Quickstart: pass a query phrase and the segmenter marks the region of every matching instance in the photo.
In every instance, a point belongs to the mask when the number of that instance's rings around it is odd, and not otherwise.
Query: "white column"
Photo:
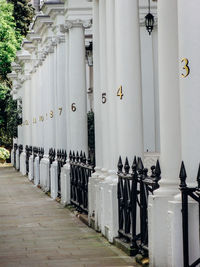
[[[117,103],[117,122],[118,124],[116,134],[118,137],[118,155],[122,155],[123,159],[128,156],[130,161],[133,159],[134,155],[143,157],[143,138],[142,105],[141,75],[140,50],[140,37],[139,28],[138,5],[138,1],[128,0],[120,1],[122,0],[115,0],[115,19],[116,35],[115,39],[116,49],[115,53],[116,57],[116,81],[115,88],[113,88],[113,94],[115,94]],[[122,92],[123,96],[117,96],[118,88],[122,87]]]
[[[94,84],[94,104],[95,124],[95,148],[96,168],[98,169],[102,167],[103,166],[102,159],[102,144],[101,125],[101,108],[102,102],[101,104],[101,99],[100,78],[100,67],[99,63],[100,59],[99,50],[99,0],[94,0],[93,3],[93,56]]]
[[[100,0],[99,3],[99,61],[100,67],[99,65],[100,75],[100,81],[99,79],[101,94],[98,100],[101,104],[100,108],[101,114],[101,128],[102,144],[101,142],[102,150],[102,158],[103,170],[106,171],[109,169],[109,159],[110,161],[109,150],[110,140],[109,131],[110,127],[108,118],[109,116],[108,103],[111,99],[108,99],[108,87],[107,82],[109,79],[108,71],[107,66],[107,52],[106,41],[107,37],[106,32],[106,28],[108,24],[106,14],[106,0]]]
[[[53,42],[51,42],[50,47],[48,58],[47,68],[48,68],[47,78],[48,80],[48,87],[49,89],[46,96],[48,98],[47,102],[48,102],[47,110],[46,111],[46,115],[48,127],[48,137],[47,135],[48,143],[48,148],[49,148],[53,147],[55,150],[56,143],[55,132],[56,134],[55,123],[55,81],[54,57],[55,43]]]
[[[37,145],[37,131],[35,119],[36,119],[36,112],[37,106],[36,108],[37,96],[37,87],[36,89],[37,85],[36,70],[33,70],[31,77],[31,81],[32,87],[31,93],[32,109],[32,116],[31,120],[32,126],[32,145],[35,146]]]
[[[86,95],[86,85],[85,62],[85,43],[83,22],[79,20],[75,21],[67,21],[67,25],[69,28],[69,81],[69,105],[68,109],[70,120],[70,138],[71,142],[70,145],[70,149],[76,151],[83,151],[87,153],[88,149],[87,130],[87,118]]]
[[[167,1],[163,0],[158,1],[158,56],[159,78],[159,93],[160,115],[160,147],[161,179],[159,182],[161,188],[154,192],[154,196],[149,195],[149,242],[150,260],[151,266],[171,266],[170,264],[168,255],[169,247],[173,245],[168,242],[170,233],[169,234],[170,223],[168,220],[168,201],[173,199],[174,194],[178,193],[179,174],[181,161],[181,142],[180,119],[180,101],[179,92],[178,69],[178,46],[177,13],[177,1],[173,0]],[[166,20],[166,16],[170,15],[170,20]]]
[[[197,174],[198,167],[200,160],[199,138],[200,132],[200,126],[199,122],[198,115],[200,111],[199,101],[200,95],[199,84],[200,80],[199,69],[199,49],[200,41],[199,32],[200,20],[199,16],[200,8],[200,2],[196,0],[190,1],[178,1],[178,11],[179,51],[180,75],[179,73],[180,83],[181,107],[181,119],[182,141],[182,157],[185,163],[186,168],[188,177],[187,181],[195,181]],[[183,77],[182,74],[185,76],[188,70],[189,67],[190,71],[188,77]],[[188,68],[186,65],[186,60],[188,60]],[[183,62],[180,61],[184,58]]]
[[[48,50],[46,47],[46,57],[43,63],[43,80],[42,78],[43,83],[43,87],[41,92],[42,96],[43,106],[42,111],[44,118],[43,124],[44,138],[44,142],[43,144],[45,156],[47,156],[49,151],[48,137],[49,131],[48,125],[49,121],[48,113],[49,111],[49,106],[48,102],[49,102],[48,98],[49,90],[48,82],[49,76],[49,67],[48,69],[49,63],[49,57]]]
[[[65,40],[64,36],[59,36],[57,47],[57,66],[56,64],[57,70],[57,81],[56,79],[57,85],[57,104],[56,108],[57,126],[57,148],[60,149],[67,149],[67,145],[66,116],[66,93],[65,80],[64,78],[66,74],[66,59],[65,57],[66,53],[65,44]]]

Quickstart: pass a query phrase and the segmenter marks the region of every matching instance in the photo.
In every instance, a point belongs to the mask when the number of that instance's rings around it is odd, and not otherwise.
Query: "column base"
[[[13,167],[14,165],[14,149],[12,149],[11,152],[11,163]]]
[[[169,227],[168,236],[169,236],[168,243],[169,244],[168,249],[168,267],[176,267],[183,266],[183,250],[182,227],[182,214],[181,212],[182,208],[182,204],[180,200],[172,200],[174,201],[169,201],[168,216]],[[200,254],[200,249],[199,226],[199,210],[198,203],[191,200],[189,200],[188,205],[188,213],[189,235],[189,252],[190,264],[199,258]]]
[[[71,198],[71,189],[70,172],[70,165],[68,160],[67,162],[63,167],[61,170],[61,204],[65,206],[70,204]]]
[[[58,163],[56,159],[51,165],[50,173],[51,175],[50,179],[51,181],[51,198],[55,200],[57,198],[58,194]]]
[[[17,148],[16,153],[16,170],[20,171],[19,170],[20,166],[20,159],[19,152],[19,148]]]
[[[28,177],[30,181],[32,181],[34,177],[33,176],[34,173],[33,166],[34,168],[33,163],[33,156],[32,154],[29,158],[29,170]]]
[[[40,184],[40,166],[39,161],[39,157],[38,155],[35,159],[34,164],[34,183],[36,186]]]
[[[47,157],[43,157],[40,162],[40,184],[42,189],[46,192],[48,192],[50,189],[50,184],[49,180],[50,176],[49,165],[49,159]]]
[[[26,153],[24,152],[23,151],[20,155],[20,172],[23,174],[21,175],[26,175]]]
[[[97,206],[96,199],[96,186],[99,182],[100,181],[99,176],[102,174],[101,169],[102,168],[96,167],[95,166],[95,171],[89,179],[88,186],[88,222],[91,227],[93,220],[95,220],[95,214],[97,211],[97,209],[96,204]]]

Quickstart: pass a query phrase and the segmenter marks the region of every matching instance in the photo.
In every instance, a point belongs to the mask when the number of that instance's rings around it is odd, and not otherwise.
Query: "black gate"
[[[198,170],[197,179],[197,187],[188,187],[186,183],[187,174],[186,173],[185,167],[183,161],[182,163],[180,173],[180,187],[182,198],[182,221],[183,241],[183,257],[184,267],[192,267],[197,266],[200,262],[200,257],[191,264],[189,264],[189,234],[188,227],[189,229],[188,222],[188,197],[190,197],[197,202],[198,202],[199,206],[199,223],[200,221],[200,165]],[[199,235],[199,232],[196,234]]]
[[[90,155],[87,160],[86,157],[85,153],[80,152],[80,157],[78,151],[75,157],[75,152],[71,153],[71,150],[69,156],[70,162],[70,170],[71,190],[71,203],[76,206],[77,210],[81,211],[82,212],[88,213],[88,183],[89,179],[94,171],[94,166],[91,162]]]
[[[131,255],[135,255],[140,252],[142,255],[147,256],[148,254],[148,214],[147,210],[148,204],[148,198],[149,194],[153,194],[153,191],[159,188],[158,181],[161,179],[160,174],[161,174],[159,162],[158,160],[156,166],[151,166],[151,174],[152,175],[148,176],[148,169],[144,168],[141,158],[136,159],[135,157],[130,171],[130,166],[127,157],[123,167],[121,156],[118,163],[118,197],[119,219],[119,238],[126,243],[130,244],[131,251]],[[138,208],[140,211],[140,229],[139,233],[136,232],[138,211],[137,210]]]

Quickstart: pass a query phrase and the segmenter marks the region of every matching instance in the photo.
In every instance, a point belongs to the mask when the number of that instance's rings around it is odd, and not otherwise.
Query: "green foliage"
[[[0,159],[5,160],[9,158],[10,156],[10,152],[6,149],[4,147],[0,147]]]
[[[8,0],[8,2],[12,3],[14,7],[13,12],[13,16],[15,20],[16,26],[16,27],[19,31],[21,36],[26,36],[28,32],[30,24],[32,21],[34,14],[34,9],[30,3],[30,1],[28,0]]]
[[[12,98],[10,94],[10,90],[11,84],[7,78],[7,74],[11,72],[11,64],[14,60],[17,52],[20,48],[22,40],[26,35],[28,31],[31,22],[34,15],[34,10],[28,0],[0,0],[0,144],[8,147],[12,147],[12,138],[17,136],[17,125],[21,123],[20,120],[21,120],[19,115],[21,111],[17,107],[17,103]]]
[[[14,59],[16,54],[17,48],[18,50],[20,46],[19,39],[17,39],[15,29],[15,21],[12,15],[13,13],[13,8],[12,4],[8,4],[5,0],[0,0],[0,81],[4,81],[6,80],[6,76],[11,70],[11,63]]]

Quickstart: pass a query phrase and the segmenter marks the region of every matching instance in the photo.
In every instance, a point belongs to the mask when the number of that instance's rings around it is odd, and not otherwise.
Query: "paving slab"
[[[85,225],[69,210],[51,199],[38,188],[33,185],[26,177],[17,172],[11,167],[0,168],[0,266],[5,267],[20,266],[29,267],[38,266],[36,267],[55,266],[77,267],[124,266],[140,266],[135,263],[134,258],[128,256],[123,252],[109,243],[101,235]]]

